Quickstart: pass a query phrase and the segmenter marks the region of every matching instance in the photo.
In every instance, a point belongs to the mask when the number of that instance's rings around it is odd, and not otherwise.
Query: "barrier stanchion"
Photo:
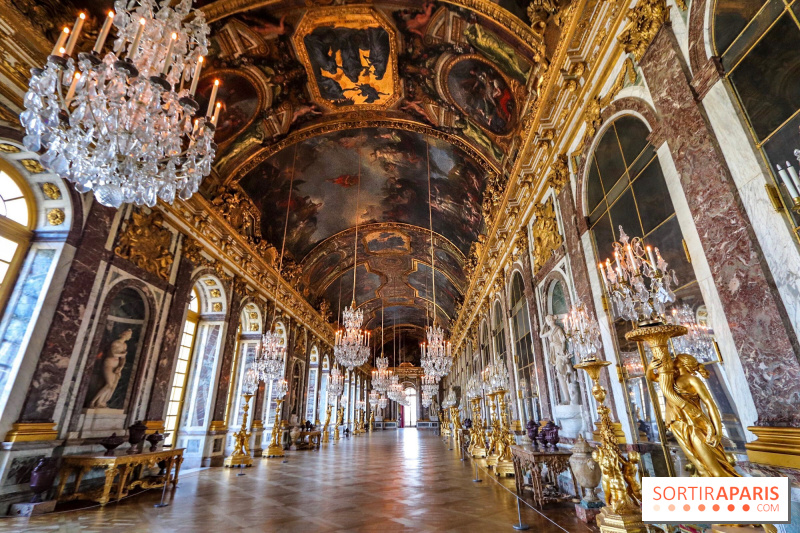
[[[512,526],[516,530],[527,530],[530,528],[528,524],[523,524],[521,519],[520,500],[519,496],[516,499],[517,504],[518,518],[518,523]]]

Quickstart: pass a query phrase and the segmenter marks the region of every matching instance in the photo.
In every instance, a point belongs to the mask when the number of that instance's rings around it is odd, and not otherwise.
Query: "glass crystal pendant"
[[[262,336],[259,353],[256,362],[256,369],[262,381],[267,382],[283,376],[286,350],[282,337],[273,331],[269,331]]]
[[[362,330],[361,327],[364,319],[364,315],[361,309],[356,308],[354,300],[351,305],[344,310],[343,315],[344,328],[336,332],[334,351],[334,355],[338,363],[346,367],[350,370],[365,363],[369,357],[369,343],[370,333]]]
[[[421,343],[421,365],[427,375],[432,376],[437,382],[449,373],[452,365],[452,356],[451,343],[444,340],[445,334],[441,327],[435,325],[426,327],[427,333],[427,343]]]
[[[92,51],[72,55],[86,16],[81,13],[71,32],[65,29],[43,68],[33,69],[20,120],[27,132],[22,143],[31,151],[45,150],[40,159],[42,165],[74,184],[79,192],[93,191],[98,202],[114,208],[129,203],[154,207],[159,199],[171,204],[177,196],[186,201],[197,191],[203,178],[209,174],[217,147],[213,141],[220,104],[214,105],[218,82],[214,85],[206,116],[196,117],[200,106],[194,99],[203,59],[207,52],[209,28],[201,11],[193,10],[191,0],[182,0],[176,4],[151,0],[132,0],[115,2],[116,13],[109,12]],[[101,55],[112,25],[118,29],[111,51]]]

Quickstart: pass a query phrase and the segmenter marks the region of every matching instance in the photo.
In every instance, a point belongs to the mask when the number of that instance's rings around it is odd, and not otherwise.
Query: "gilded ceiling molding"
[[[664,23],[669,21],[670,12],[665,0],[640,0],[637,5],[630,9],[627,14],[629,21],[618,38],[619,42],[623,45],[625,51],[632,54],[637,62],[641,60],[649,46]],[[682,9],[685,10],[685,4]]]
[[[568,182],[569,183],[570,174],[569,172],[568,157],[564,153],[557,155],[551,166],[552,171],[549,177],[549,183],[557,196]]]
[[[194,195],[190,200],[177,202],[172,205],[158,204],[164,215],[169,217],[171,224],[185,235],[183,253],[194,265],[210,267],[229,281],[232,277],[225,272],[224,267],[240,273],[242,278],[250,281],[256,289],[252,296],[259,295],[274,302],[281,312],[314,331],[332,346],[334,339],[334,332],[330,324],[323,320],[319,313],[285,280],[276,272],[275,267],[260,255],[246,238],[236,232],[224,218],[200,195]],[[202,255],[202,251],[206,252],[210,259]]]
[[[386,118],[379,113],[362,111],[349,113],[334,122],[330,122],[299,130],[280,141],[257,152],[237,168],[228,173],[229,177],[226,182],[238,181],[276,153],[295,144],[323,134],[340,131],[363,128],[385,128],[409,131],[432,137],[446,142],[460,149],[473,158],[488,174],[487,179],[491,179],[499,173],[499,169],[481,153],[457,136],[442,132],[430,127],[410,120]]]
[[[629,57],[625,59],[624,64],[615,81],[608,91],[605,96],[596,96],[589,100],[583,114],[583,121],[586,126],[584,136],[579,149],[586,147],[590,141],[594,138],[597,132],[603,123],[602,110],[610,104],[624,86],[626,82],[635,83],[637,76],[633,60]]]
[[[563,239],[559,232],[554,205],[552,196],[547,202],[535,206],[534,211],[535,219],[532,226],[534,262],[533,267],[533,276],[537,274],[563,243]]]

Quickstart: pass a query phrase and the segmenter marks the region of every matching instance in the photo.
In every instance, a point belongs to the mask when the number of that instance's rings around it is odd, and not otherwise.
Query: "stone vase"
[[[128,441],[131,446],[128,453],[134,453],[141,452],[141,450],[147,428],[141,421],[138,421],[129,427],[129,436]]]
[[[53,487],[58,470],[58,460],[54,457],[41,457],[32,470],[29,486],[34,493],[32,501],[34,503],[42,501],[42,495],[48,492]]]
[[[602,506],[602,504],[595,494],[596,488],[599,484],[601,479],[601,471],[599,466],[592,456],[594,449],[580,434],[575,444],[572,449],[572,454],[569,460],[571,469],[580,488],[583,492],[582,497],[582,504],[586,507]]]

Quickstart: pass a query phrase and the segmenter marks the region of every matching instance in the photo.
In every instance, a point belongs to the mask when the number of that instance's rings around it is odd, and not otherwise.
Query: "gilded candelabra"
[[[224,460],[224,467],[230,467],[239,466],[250,467],[253,463],[249,448],[249,440],[251,433],[247,431],[247,423],[249,407],[249,402],[253,395],[252,393],[246,392],[243,395],[244,400],[242,422],[241,428],[234,436],[235,441],[234,448],[234,452]]]
[[[329,431],[328,429],[330,421],[331,415],[332,406],[328,405],[326,408],[326,415],[322,433],[321,443],[329,443]]]
[[[501,389],[497,391],[498,401],[498,413],[500,433],[495,442],[495,451],[497,455],[495,470],[496,475],[514,475],[514,467],[511,454],[511,446],[515,442],[512,434],[509,428],[508,415],[507,411],[508,405],[506,400],[507,390]]]
[[[370,410],[369,425],[369,433],[372,433],[374,429],[375,418],[374,411],[373,409]]]
[[[470,432],[470,444],[468,451],[472,457],[483,458],[487,457],[487,452],[485,442],[486,438],[484,424],[481,415],[480,397],[474,397],[469,401],[472,405],[473,423]]]
[[[461,441],[462,437],[461,432],[462,428],[460,420],[460,414],[457,407],[453,406],[454,407],[450,407],[450,416],[453,426],[453,435],[456,449],[461,449]]]
[[[500,436],[500,427],[499,418],[496,413],[496,392],[490,392],[486,394],[489,418],[488,425],[491,431],[487,439],[487,459],[486,461],[488,466],[496,466],[499,455],[496,453],[497,441]]]
[[[600,443],[592,455],[600,467],[602,474],[602,484],[607,506],[603,508],[597,518],[597,523],[602,533],[644,533],[647,527],[642,523],[641,490],[636,477],[636,470],[639,459],[638,453],[630,452],[627,458],[622,455],[610,415],[610,408],[605,405],[606,391],[598,382],[601,369],[612,363],[594,358],[589,358],[576,365],[575,368],[585,370],[593,381],[592,393],[598,404]]]

